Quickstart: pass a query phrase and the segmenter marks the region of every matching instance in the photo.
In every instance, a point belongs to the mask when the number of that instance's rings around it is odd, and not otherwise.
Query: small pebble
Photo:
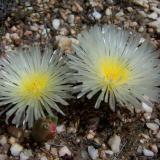
[[[17,29],[14,25],[11,29],[12,32],[16,32],[17,30]]]
[[[82,149],[80,155],[81,153],[81,156],[82,160],[89,160],[90,158],[87,151]]]
[[[143,154],[148,157],[153,157],[154,156],[154,152],[153,152],[150,150],[144,148],[143,150]]]
[[[25,31],[24,34],[26,36],[31,36],[32,35],[32,31]]]
[[[97,20],[99,20],[101,18],[101,14],[97,11],[95,10],[92,14],[93,17]]]
[[[155,123],[146,123],[146,126],[150,129],[154,131],[158,130],[159,128],[159,126]]]
[[[120,136],[116,135],[113,136],[109,139],[108,144],[111,148],[114,153],[118,153],[120,150],[120,146],[121,140]]]
[[[107,3],[111,5],[114,4],[114,0],[106,0],[106,4]]]
[[[69,32],[68,31],[66,28],[60,28],[60,35],[66,36]]]
[[[148,28],[148,32],[151,33],[155,32],[154,31],[154,29],[152,28]]]
[[[17,141],[15,137],[10,137],[9,139],[9,143],[12,144],[16,143],[16,141]]]
[[[142,7],[146,7],[146,6],[148,2],[148,0],[133,0],[133,3]]]
[[[45,149],[49,151],[51,147],[51,145],[47,143],[45,143]]]
[[[105,14],[108,16],[112,15],[112,10],[109,8],[108,8],[105,10]]]
[[[6,33],[5,36],[5,38],[9,43],[12,42],[11,37],[12,36],[8,33]]]
[[[95,135],[94,135],[90,133],[87,135],[87,139],[89,140],[93,139]]]
[[[20,153],[20,160],[29,160],[32,155],[32,151],[30,150],[24,150],[24,151]]]
[[[8,155],[0,154],[0,160],[7,160],[10,159],[6,156]]]
[[[57,148],[51,147],[51,152],[50,150],[51,154],[55,157],[58,157],[58,153]]]
[[[143,102],[142,103],[142,107],[145,112],[151,113],[153,110],[153,106],[151,106]]]
[[[158,19],[155,21],[150,22],[149,21],[148,26],[155,28],[158,28],[160,25],[160,18],[156,18]]]
[[[1,135],[3,136],[0,136],[0,145],[5,146],[3,145],[7,144],[7,137],[5,135]]]
[[[143,151],[143,147],[142,146],[138,146],[137,151],[137,153],[141,154]]]
[[[70,157],[72,155],[70,150],[69,150],[67,146],[62,146],[64,147],[60,148],[59,153],[60,158],[61,157],[68,156]]]
[[[133,12],[133,8],[131,7],[127,7],[127,11],[129,12]]]
[[[88,146],[88,152],[92,160],[97,160],[99,156],[98,150],[96,149],[92,146]]]
[[[36,24],[34,25],[33,25],[30,27],[31,31],[37,32],[39,28],[40,27]]]
[[[71,25],[72,27],[74,24],[75,16],[72,14],[68,16],[68,21]]]
[[[81,142],[82,141],[78,138],[77,137],[76,142],[77,144]]]
[[[150,14],[149,13],[148,18],[155,20],[156,20],[158,16],[156,12],[154,12]]]
[[[13,40],[17,40],[20,39],[19,35],[17,33],[13,33],[12,32],[11,37]]]
[[[60,20],[58,19],[53,19],[52,24],[52,25],[54,29],[58,30],[60,25]]]
[[[146,139],[150,139],[150,137],[146,134],[142,133],[141,136]]]
[[[67,129],[67,133],[71,134],[71,133],[75,134],[77,131],[78,130],[74,127],[68,127]]]
[[[122,9],[120,12],[116,13],[116,17],[120,17],[124,16],[124,13]]]
[[[155,119],[154,122],[158,124],[160,127],[160,120],[159,119]]]
[[[23,148],[20,144],[16,143],[12,144],[12,145],[10,149],[12,155],[15,156],[19,156],[21,151],[23,150]]]
[[[151,144],[153,145],[150,145],[151,150],[155,153],[158,153],[158,148],[156,144]]]
[[[102,150],[100,156],[103,160],[108,160],[108,157],[112,156],[114,154],[113,151],[109,150]]]
[[[146,120],[150,120],[151,116],[151,113],[146,113],[148,112],[144,113],[143,115]]]
[[[152,10],[158,14],[160,15],[160,8],[154,7],[152,7]]]
[[[147,17],[147,14],[143,11],[138,11],[139,15],[143,18]]]
[[[41,160],[47,160],[49,159],[45,156],[44,156],[39,159]]]
[[[109,150],[107,150],[104,152],[108,155],[113,155],[113,151]]]
[[[59,134],[66,131],[65,125],[63,123],[62,125],[58,125],[56,129],[58,134]]]
[[[72,44],[78,44],[79,42],[79,41],[73,38],[69,38],[65,36],[56,36],[56,42],[58,43],[58,47],[63,51],[66,53],[72,53],[73,52],[72,49]]]
[[[131,22],[130,25],[131,27],[135,27],[139,24],[136,22]]]

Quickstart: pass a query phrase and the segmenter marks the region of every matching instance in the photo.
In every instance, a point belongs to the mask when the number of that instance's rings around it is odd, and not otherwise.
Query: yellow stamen
[[[20,92],[21,96],[33,98],[39,98],[45,91],[48,85],[49,77],[49,75],[45,73],[39,72],[40,73],[35,73],[24,75],[22,78],[22,80],[19,87],[20,87]]]
[[[111,57],[106,58],[102,59],[100,61],[100,73],[101,77],[105,78],[102,80],[103,85],[107,85],[107,86],[110,90],[112,87],[112,89],[117,86],[125,84],[129,79],[130,77],[130,71],[128,67],[124,65],[120,59]]]

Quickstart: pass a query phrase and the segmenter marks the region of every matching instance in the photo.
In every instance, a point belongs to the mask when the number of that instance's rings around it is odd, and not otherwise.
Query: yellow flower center
[[[41,72],[37,73],[28,74],[23,76],[22,75],[22,80],[20,84],[20,92],[21,96],[33,98],[38,98],[42,96],[45,92],[46,88],[48,87],[49,75],[45,73]]]
[[[107,85],[108,87],[108,88],[112,89],[117,86],[123,85],[124,84],[129,80],[130,76],[130,72],[129,67],[122,62],[123,61],[117,58],[109,57],[107,58],[105,58],[100,61],[100,74],[102,78],[103,76],[103,82],[102,80],[103,85]]]

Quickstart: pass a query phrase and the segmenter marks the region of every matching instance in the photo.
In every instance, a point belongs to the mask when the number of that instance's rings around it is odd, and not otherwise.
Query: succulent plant
[[[49,140],[54,138],[56,134],[57,120],[56,120],[51,117],[46,117],[48,118],[42,118],[36,121],[34,125],[33,124],[33,128],[31,134],[31,138],[35,141],[41,143]]]
[[[159,101],[160,89],[158,86],[160,86],[160,61],[158,58],[158,54],[156,50],[150,43],[143,39],[139,35],[119,28],[119,29],[112,25],[100,27],[96,26],[92,27],[89,31],[83,31],[78,37],[80,44],[78,45],[72,45],[75,50],[75,55],[69,55],[69,63],[70,67],[75,71],[74,75],[76,82],[77,80],[78,85],[74,87],[75,92],[80,92],[77,97],[80,98],[85,94],[89,100],[95,95],[99,96],[95,104],[95,108],[99,108],[102,101],[109,103],[110,109],[115,110],[116,102],[123,106],[129,107],[127,106],[141,107],[141,101],[147,101],[145,97],[150,97],[148,98],[154,101]]]
[[[45,118],[46,114],[50,116],[54,116],[52,109],[64,114],[57,104],[58,103],[65,105],[69,104],[64,100],[70,97],[69,92],[71,91],[70,84],[70,71],[69,69],[60,55],[52,52],[51,48],[45,48],[43,54],[38,46],[34,46],[27,49],[19,49],[14,51],[15,53],[8,54],[6,58],[1,59],[0,64],[1,64],[0,85],[0,105],[2,106],[6,105],[6,120],[8,121],[9,118],[14,116],[12,123],[18,126],[22,125],[25,121],[30,129],[33,125],[35,120],[37,120],[40,118]]]

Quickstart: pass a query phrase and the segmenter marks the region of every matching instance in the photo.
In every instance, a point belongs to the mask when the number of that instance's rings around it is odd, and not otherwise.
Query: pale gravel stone
[[[142,133],[141,136],[146,139],[150,139],[149,135]]]
[[[59,151],[59,155],[60,157],[64,157],[65,155],[70,156],[72,155],[71,151],[69,150],[67,146],[64,146],[60,148]]]
[[[158,17],[156,21],[149,22],[148,24],[149,26],[157,29],[158,28],[160,28],[160,16],[159,19]]]
[[[139,10],[141,11],[138,11],[139,15],[144,18],[148,16],[147,15],[144,11]]]
[[[5,135],[1,135],[3,136],[0,136],[0,145],[5,146],[3,145],[7,144],[7,137]]]
[[[148,5],[148,0],[133,0],[133,4],[134,3],[137,5],[144,7],[146,7],[147,3]]]
[[[74,24],[75,16],[72,14],[68,16],[68,21],[71,25],[72,27]]]
[[[102,150],[100,153],[100,158],[101,156],[102,160],[108,160],[108,158],[114,154],[113,151],[109,150]]]
[[[0,154],[0,160],[8,160],[8,159],[7,155],[3,154]]]
[[[141,154],[143,151],[143,147],[142,146],[138,146],[137,151],[137,153]]]
[[[82,160],[89,160],[90,158],[87,151],[85,150],[81,150],[81,153],[80,153]]]
[[[45,156],[44,156],[39,159],[41,160],[47,160],[49,159]]]
[[[149,13],[148,18],[155,20],[156,20],[158,16],[156,12],[154,12],[150,14]]]
[[[49,143],[45,143],[45,149],[49,151],[50,150],[51,146]]]
[[[37,32],[39,28],[40,27],[36,24],[35,24],[31,26],[30,27],[31,31]]]
[[[58,134],[59,134],[66,131],[65,125],[63,123],[62,125],[58,125],[56,128]]]
[[[154,156],[154,152],[152,152],[152,151],[145,148],[143,150],[143,154],[148,157],[153,157]]]
[[[113,136],[109,139],[108,144],[111,148],[114,153],[118,153],[120,150],[120,146],[121,140],[120,136],[116,135]]]
[[[96,133],[92,130],[91,129],[87,135],[87,139],[91,140],[92,139],[94,138],[96,134],[94,134]]]
[[[77,131],[78,130],[74,127],[68,127],[67,129],[67,133],[71,134],[71,133],[75,134]]]
[[[146,123],[146,126],[150,129],[154,131],[156,131],[160,128],[159,127],[156,123]]]
[[[143,115],[146,120],[150,120],[151,119],[151,115],[153,114],[146,112],[143,114]]]
[[[52,146],[50,152],[54,157],[58,157],[58,152],[57,148],[53,147]]]
[[[112,4],[114,4],[114,0],[106,0],[107,3],[111,5]]]
[[[117,14],[116,12],[116,17],[120,17],[124,16],[124,14],[123,10],[120,10]]]
[[[60,26],[60,20],[58,19],[53,19],[52,21],[52,25],[54,29],[58,30]]]
[[[105,153],[109,155],[113,155],[114,154],[112,150],[105,150]]]
[[[88,152],[92,160],[97,160],[99,156],[98,150],[96,149],[92,146],[88,146]]]
[[[152,10],[158,14],[160,15],[160,8],[154,7],[152,7],[151,10]]]
[[[158,148],[156,144],[151,144],[153,145],[150,145],[151,150],[155,153],[158,153]]]
[[[99,11],[94,10],[94,12],[92,14],[93,17],[97,20],[101,19],[102,16],[101,13],[97,12]]]
[[[144,33],[144,28],[145,27],[141,26],[140,27],[138,30],[138,32],[142,33],[143,31]]]
[[[32,151],[30,150],[26,150],[28,149],[24,150],[24,151],[20,153],[20,160],[29,160],[32,155]]]
[[[133,8],[131,7],[127,7],[127,11],[131,13],[132,11],[133,13]]]
[[[145,112],[152,113],[153,109],[153,106],[151,106],[144,102],[142,102],[142,107]]]
[[[108,7],[105,11],[105,13],[107,16],[111,16],[112,14],[112,10],[109,8]]]
[[[23,151],[23,147],[19,144],[18,143],[14,143],[14,145],[13,143],[10,149],[12,155],[15,156],[19,156],[21,151]]]
[[[16,143],[17,139],[14,137],[10,137],[9,139],[9,143],[12,144]]]
[[[159,119],[155,119],[154,122],[158,124],[160,127],[160,120]]]

